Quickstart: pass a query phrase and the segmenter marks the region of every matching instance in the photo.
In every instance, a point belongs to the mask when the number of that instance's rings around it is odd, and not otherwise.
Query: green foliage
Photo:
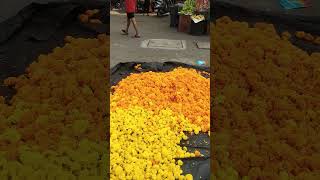
[[[196,5],[196,4],[195,0],[186,0],[184,3],[182,10],[180,12],[181,14],[188,15],[192,15],[194,12]]]

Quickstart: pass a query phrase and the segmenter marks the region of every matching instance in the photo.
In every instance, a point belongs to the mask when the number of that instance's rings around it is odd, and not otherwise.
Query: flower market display
[[[213,80],[215,85],[214,104],[213,111],[215,115],[213,119],[213,145],[211,151],[213,155],[212,164],[212,179],[223,180],[313,180],[320,179],[320,150],[319,135],[320,125],[319,121],[320,113],[320,52],[315,52],[310,54],[293,45],[290,41],[291,34],[285,31],[279,36],[273,25],[264,23],[256,23],[253,27],[249,27],[248,23],[244,22],[233,21],[227,17],[223,17],[212,23],[211,44],[211,60],[214,71]],[[301,32],[296,35],[303,37]]]
[[[5,80],[6,85],[14,87],[16,93],[8,103],[4,98],[0,96],[0,179],[11,180],[104,180],[107,175],[108,157],[106,137],[107,127],[107,111],[108,73],[105,69],[109,69],[109,37],[105,35],[100,35],[94,39],[65,37],[66,43],[63,47],[57,47],[49,55],[42,55],[27,68],[26,73],[17,77],[11,77]]]
[[[207,0],[184,0],[182,8],[180,3],[176,4],[173,8],[170,13],[171,18],[170,21],[170,26],[172,27],[176,27],[178,28],[178,32],[182,32],[189,33],[192,35],[207,35],[209,32],[209,7],[209,1]]]
[[[189,139],[186,132],[197,134],[201,132],[209,133],[210,113],[209,107],[210,103],[210,81],[195,70],[180,67],[168,72],[145,72],[132,74],[121,80],[116,86],[112,87],[112,92],[110,100],[110,149],[110,165],[111,179],[135,179],[139,180],[158,179],[182,179],[189,180],[193,179],[193,175],[184,173],[181,168],[184,158],[190,158],[202,156],[199,151],[189,152],[186,147],[180,147],[180,141]]]

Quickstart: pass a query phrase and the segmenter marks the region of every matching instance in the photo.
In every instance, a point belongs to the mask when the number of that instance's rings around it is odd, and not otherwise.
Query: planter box
[[[182,32],[189,33],[190,31],[191,20],[191,16],[190,15],[186,15],[180,14],[179,17],[179,19],[178,32]]]
[[[197,11],[196,14],[198,14],[203,15],[206,21],[205,28],[205,34],[209,34],[210,32],[209,33],[210,29],[209,31],[210,27],[209,28],[210,24],[210,15],[209,11]]]
[[[207,21],[205,20],[197,23],[193,23],[195,22],[191,21],[190,32],[191,35],[195,35],[198,36],[206,34],[207,28]]]

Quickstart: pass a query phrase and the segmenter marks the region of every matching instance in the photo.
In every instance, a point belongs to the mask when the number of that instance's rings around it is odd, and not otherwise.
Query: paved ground
[[[159,18],[155,16],[148,16],[136,15],[137,22],[139,26],[141,33],[142,38],[138,39],[131,38],[132,35],[134,35],[134,31],[133,27],[129,30],[130,36],[125,36],[120,34],[120,29],[123,28],[126,21],[126,15],[112,12],[111,13],[110,29],[111,41],[111,61],[110,63],[111,67],[121,62],[139,61],[150,62],[154,62],[177,61],[190,64],[193,64],[196,60],[201,59],[206,61],[209,66],[210,50],[204,49],[198,49],[195,43],[198,41],[203,42],[209,42],[209,36],[192,36],[188,34],[184,33],[177,32],[176,28],[169,28],[170,20],[169,16]],[[185,40],[187,45],[186,50],[175,50],[153,49],[146,49],[140,47],[142,41],[148,39],[164,39]]]

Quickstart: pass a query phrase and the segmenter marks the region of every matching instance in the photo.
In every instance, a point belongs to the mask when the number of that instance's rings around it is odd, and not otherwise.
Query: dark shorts
[[[134,13],[127,13],[127,18],[129,19],[134,18]]]

